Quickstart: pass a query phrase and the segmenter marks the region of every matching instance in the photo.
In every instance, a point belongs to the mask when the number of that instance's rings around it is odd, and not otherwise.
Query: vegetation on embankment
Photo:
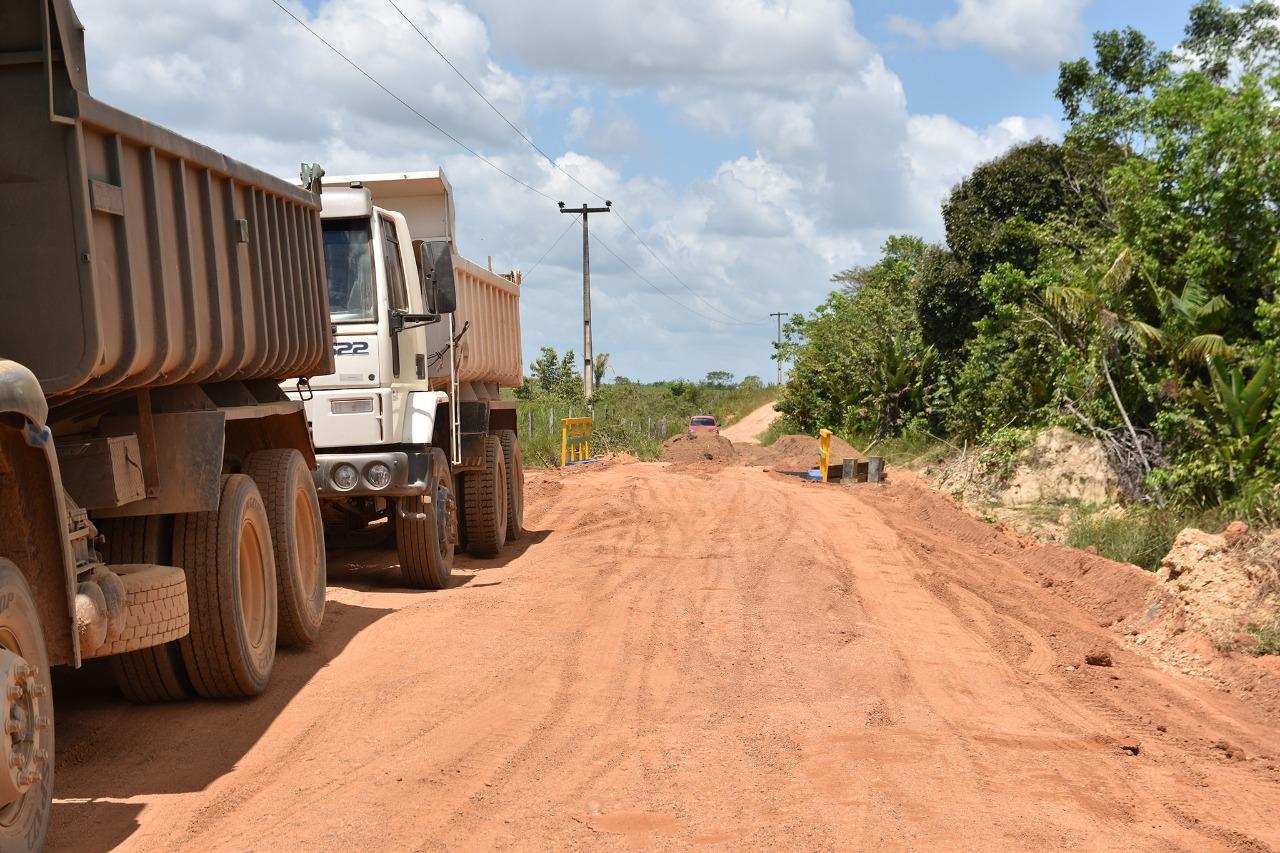
[[[758,377],[749,376],[735,383],[733,376],[723,371],[711,371],[703,381],[676,380],[641,384],[619,376],[605,383],[606,354],[597,357],[596,387],[590,411],[583,396],[582,378],[572,349],[562,355],[544,346],[541,357],[531,364],[525,386],[515,392],[524,462],[533,468],[559,465],[561,448],[561,418],[593,414],[592,454],[627,453],[643,460],[656,459],[663,439],[685,430],[689,418],[698,414],[714,415],[725,426],[779,396],[777,387],[765,386]]]
[[[1075,524],[1068,540],[1149,567],[1178,524],[1205,517],[1240,517],[1269,526],[1280,521],[1280,390],[1276,366],[1280,319],[1280,11],[1273,3],[1250,2],[1232,10],[1213,0],[1202,0],[1192,8],[1184,42],[1167,52],[1133,29],[1096,34],[1095,57],[1062,64],[1056,93],[1070,127],[1061,143],[1034,140],[978,167],[954,188],[942,208],[946,245],[930,245],[915,236],[890,237],[878,262],[834,275],[838,288],[812,313],[789,322],[783,351],[795,364],[779,406],[795,430],[833,429],[861,448],[876,439],[883,454],[985,446],[1053,426],[1064,426],[1104,444],[1131,512]]]

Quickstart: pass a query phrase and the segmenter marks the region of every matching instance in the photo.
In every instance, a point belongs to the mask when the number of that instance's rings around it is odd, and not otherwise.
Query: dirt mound
[[[677,463],[697,463],[710,462],[729,466],[738,460],[733,444],[727,439],[711,433],[697,433],[695,434],[679,434],[665,440],[660,448],[659,457],[662,461]]]
[[[1156,576],[1171,599],[1176,617],[1205,632],[1219,642],[1230,641],[1246,624],[1270,625],[1280,621],[1280,590],[1275,589],[1276,569],[1273,556],[1280,551],[1280,532],[1255,542],[1248,534],[1248,526],[1236,521],[1225,534],[1213,534],[1189,527],[1179,533],[1170,552],[1164,559]]]
[[[768,447],[753,448],[749,457],[749,464],[765,466],[786,471],[801,471],[816,467],[819,461],[819,439],[803,435],[784,435]],[[839,464],[845,457],[864,461],[865,457],[860,451],[833,435],[830,446],[830,453],[832,464]],[[743,452],[740,445],[739,452]]]

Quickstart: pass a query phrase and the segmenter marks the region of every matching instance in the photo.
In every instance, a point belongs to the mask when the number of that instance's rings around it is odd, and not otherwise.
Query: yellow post
[[[819,448],[820,456],[819,465],[822,482],[828,482],[828,477],[830,446],[832,431],[825,429],[820,429],[820,443]]]
[[[562,422],[562,436],[561,459],[561,467],[565,466],[567,460],[568,444],[568,419],[564,419]]]

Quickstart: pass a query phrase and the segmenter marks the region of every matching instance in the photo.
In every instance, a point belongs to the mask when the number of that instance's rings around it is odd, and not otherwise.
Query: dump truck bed
[[[186,383],[260,379],[283,380],[333,371],[318,196],[90,97],[84,67],[82,30],[67,0],[29,0],[19,0],[0,7],[0,167],[0,317],[0,355],[31,367],[54,404],[70,396]]]

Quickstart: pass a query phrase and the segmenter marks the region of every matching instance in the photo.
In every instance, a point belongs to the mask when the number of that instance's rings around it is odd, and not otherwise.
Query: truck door
[[[395,221],[383,214],[380,218],[380,228],[383,245],[384,276],[387,283],[388,300],[391,308],[406,312],[412,312],[416,309],[410,302],[406,278],[405,259],[413,255],[406,247],[402,251]],[[392,351],[392,383],[411,383],[424,381],[426,377],[425,332],[419,328],[409,328],[394,336]]]

